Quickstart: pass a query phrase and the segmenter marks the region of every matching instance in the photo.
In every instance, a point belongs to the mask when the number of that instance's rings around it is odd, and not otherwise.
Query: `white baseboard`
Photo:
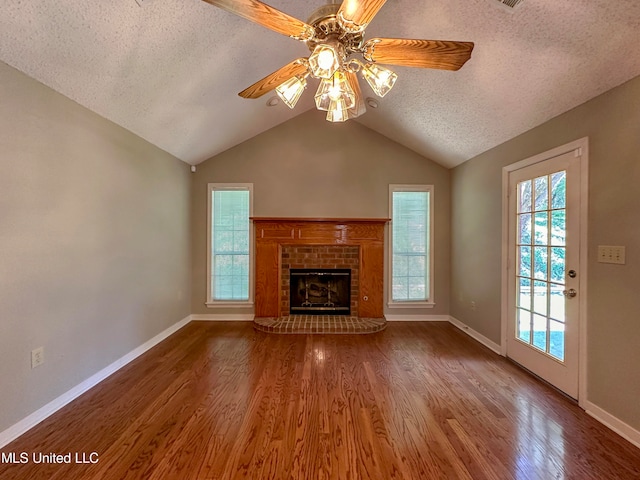
[[[587,400],[584,404],[584,408],[587,414],[591,416],[639,448],[640,448],[640,432],[591,402]]]
[[[74,387],[12,426],[0,433],[0,449],[8,444],[87,391],[162,341],[180,329],[192,320],[190,315],[173,325],[90,377]]]
[[[390,322],[397,321],[424,321],[428,322],[433,321],[449,321],[448,315],[421,315],[399,314],[385,314],[385,319]]]
[[[449,322],[473,338],[477,341],[485,346],[499,355],[501,355],[501,349],[500,345],[494,342],[483,335],[472,329],[468,326],[454,317],[449,316]]]
[[[253,314],[191,314],[191,321],[254,321],[255,315]]]

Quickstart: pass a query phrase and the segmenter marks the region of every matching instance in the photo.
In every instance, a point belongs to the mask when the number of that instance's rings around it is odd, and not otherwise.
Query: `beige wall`
[[[0,432],[19,421],[191,313],[189,218],[190,176],[188,165],[0,62],[0,306]],[[30,369],[30,350],[41,346],[45,348],[45,365]]]
[[[435,308],[422,311],[394,311],[403,314],[447,315],[449,307],[449,224],[450,212],[449,171],[402,146],[355,122],[332,124],[326,121],[322,113],[312,110],[212,158],[198,166],[193,185],[193,287],[192,312],[204,314],[220,312],[206,307],[206,242],[207,182],[254,182],[254,215],[259,216],[304,217],[365,217],[388,218],[388,185],[394,183],[433,184],[435,189]],[[226,310],[233,313],[243,312]]]
[[[452,171],[452,249],[451,314],[495,342],[500,343],[501,178],[502,167],[585,136],[589,137],[588,314],[587,386],[589,400],[635,428],[640,429],[640,283],[640,168],[640,76],[570,111],[461,165]],[[624,266],[596,263],[597,245],[626,245],[627,262]],[[477,309],[472,312],[469,306],[471,299],[477,303]]]

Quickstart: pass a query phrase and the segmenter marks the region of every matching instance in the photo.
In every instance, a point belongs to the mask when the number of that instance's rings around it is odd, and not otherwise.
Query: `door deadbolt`
[[[574,270],[569,270],[568,275],[571,278],[575,278],[577,275],[576,271]]]

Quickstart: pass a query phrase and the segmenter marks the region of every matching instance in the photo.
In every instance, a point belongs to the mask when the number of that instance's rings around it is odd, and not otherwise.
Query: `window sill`
[[[405,308],[407,309],[412,308],[410,309],[421,308],[435,308],[435,302],[425,301],[420,302],[391,302],[387,303],[388,308],[393,309],[398,308],[396,309],[401,309]]]
[[[254,301],[209,301],[204,304],[209,308],[215,308],[219,307],[230,308],[249,308],[254,306]]]

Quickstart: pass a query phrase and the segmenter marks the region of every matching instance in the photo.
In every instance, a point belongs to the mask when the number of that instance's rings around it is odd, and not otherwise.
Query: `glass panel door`
[[[566,249],[566,170],[557,172],[522,181],[517,184],[517,242],[516,247],[517,257],[516,280],[517,289],[516,312],[517,329],[516,334],[518,339],[561,361],[565,359],[565,315],[563,291],[566,287],[564,280]]]
[[[507,328],[506,355],[575,399],[578,395],[580,302],[576,297],[580,280],[579,271],[580,231],[580,172],[581,158],[575,150],[509,171],[508,259]]]

